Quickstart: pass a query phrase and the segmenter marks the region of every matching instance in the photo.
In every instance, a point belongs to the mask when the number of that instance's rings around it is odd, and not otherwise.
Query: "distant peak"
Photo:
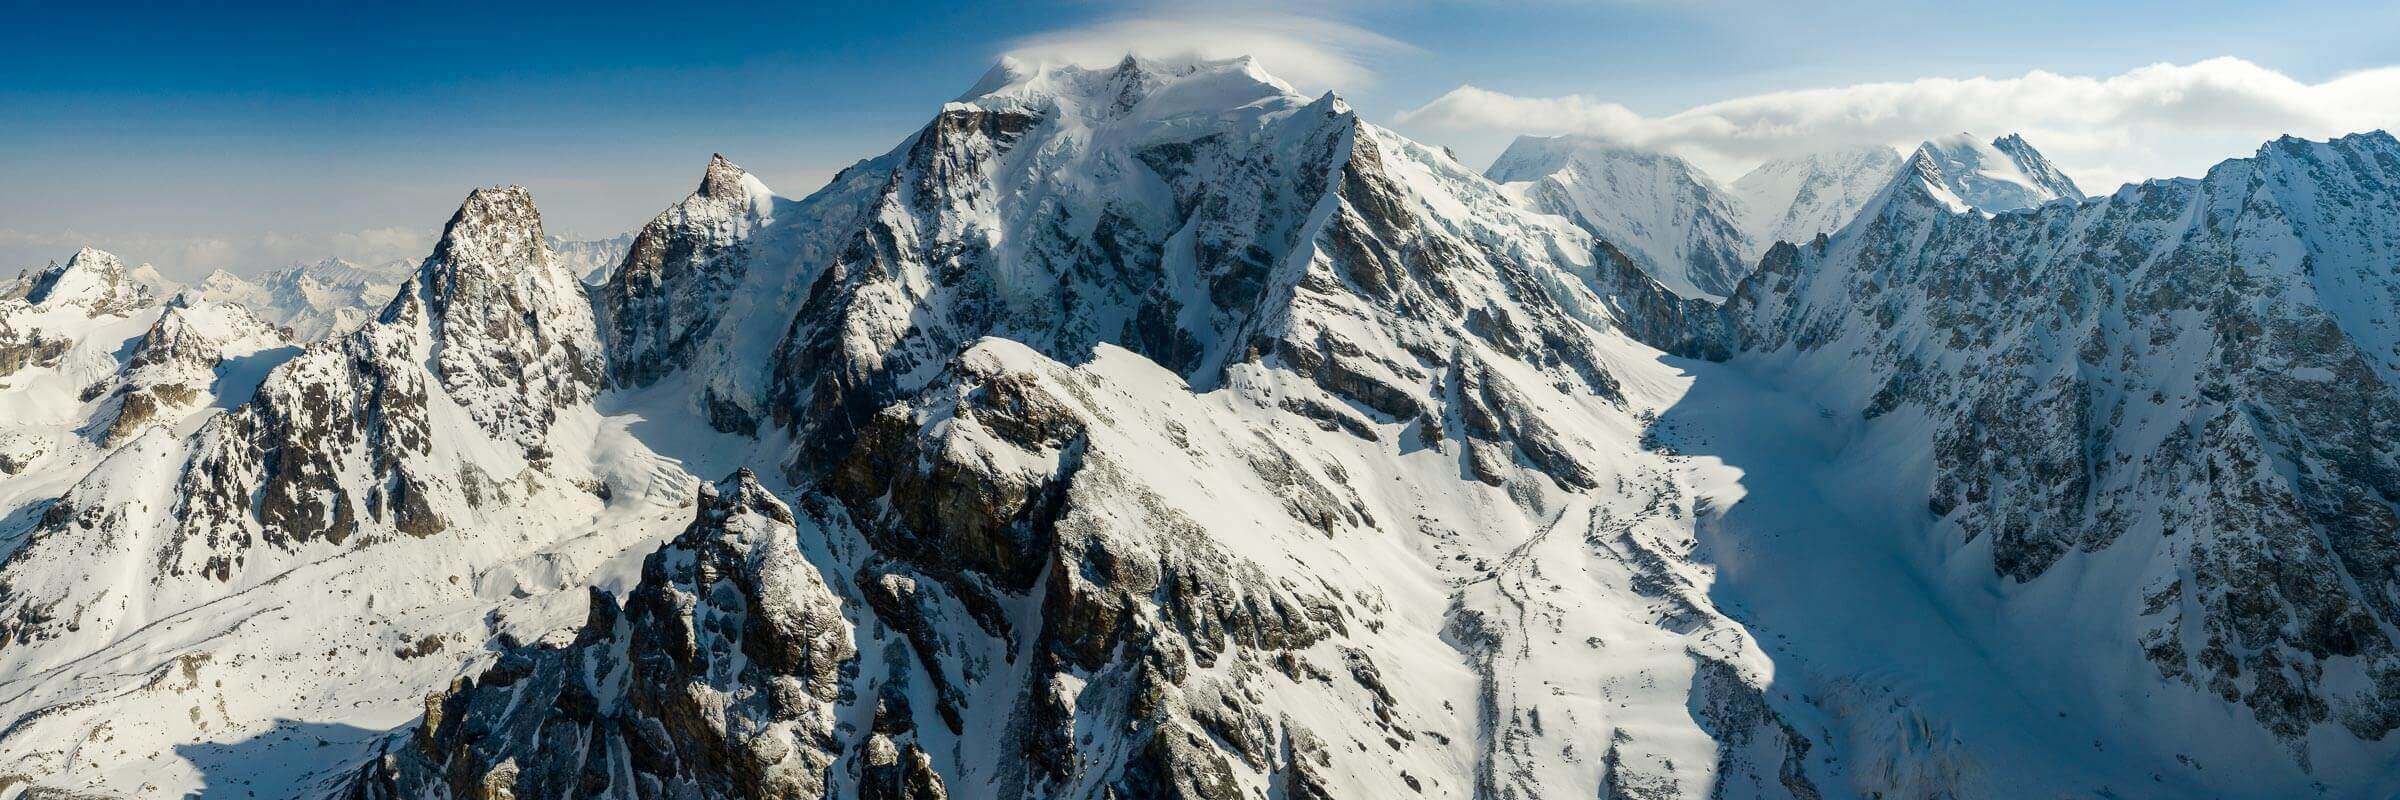
[[[1963,132],[1925,140],[1907,160],[1901,181],[1922,180],[1943,203],[1960,212],[1969,208],[1988,214],[2037,206],[2057,199],[2083,199],[2083,192],[2019,134],[2013,133],[1985,142]]]
[[[32,304],[77,303],[87,305],[94,314],[126,310],[150,298],[149,289],[131,280],[121,260],[111,253],[87,246],[80,249],[65,264],[42,271],[25,297]]]
[[[93,247],[86,246],[79,249],[61,268],[62,270],[93,269],[112,271],[120,271],[124,268],[121,260],[113,254]]]
[[[1664,169],[1689,176],[1695,181],[1706,179],[1706,175],[1681,157],[1664,151],[1631,145],[1609,138],[1585,134],[1565,134],[1554,136],[1519,135],[1486,171],[1486,177],[1498,183],[1512,183],[1536,180],[1572,167],[1587,170],[1612,170],[1621,168]]]

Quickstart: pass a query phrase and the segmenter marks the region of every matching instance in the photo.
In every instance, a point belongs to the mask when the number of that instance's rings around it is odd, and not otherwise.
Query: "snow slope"
[[[1745,211],[1740,227],[1756,253],[1762,253],[1777,242],[1807,243],[1817,236],[1838,231],[1899,171],[1904,161],[1890,147],[1864,146],[1767,161],[1734,181],[1729,187]]]
[[[1586,136],[1536,137],[1519,137],[1484,173],[1536,211],[1568,218],[1585,231],[1612,243],[1663,284],[1684,296],[1718,299],[1729,292],[1756,258],[1755,240],[1743,228],[1748,213],[1737,195],[1728,192],[1691,164],[1676,156],[1615,146]]]

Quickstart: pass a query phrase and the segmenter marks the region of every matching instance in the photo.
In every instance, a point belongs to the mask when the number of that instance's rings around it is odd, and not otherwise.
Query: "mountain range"
[[[163,294],[93,249],[0,290],[0,766],[0,797],[260,796],[346,798],[2352,797],[2400,792],[2390,732],[2400,725],[2400,609],[2400,142],[2385,133],[2270,142],[2195,179],[2153,180],[2089,198],[2020,138],[1941,137],[1905,156],[1869,148],[1766,164],[1726,189],[1679,159],[1578,139],[1522,139],[1487,171],[1366,121],[1336,95],[1305,96],[1248,60],[1128,60],[1105,68],[1005,61],[894,147],[793,198],[721,156],[613,257],[559,244],[522,187],[472,190],[425,259],[401,271],[315,264],[277,280]]]
[[[1484,174],[1533,210],[1567,218],[1577,227],[1612,244],[1660,283],[1682,296],[1722,301],[1768,248],[1779,242],[1801,243],[1842,228],[1906,168],[1927,176],[1954,209],[1993,213],[2085,197],[2074,183],[2016,134],[1982,144],[1966,133],[1926,141],[1904,159],[1877,145],[1766,161],[1729,186],[1722,186],[1686,160],[1668,153],[1619,146],[1588,136],[1519,137]]]

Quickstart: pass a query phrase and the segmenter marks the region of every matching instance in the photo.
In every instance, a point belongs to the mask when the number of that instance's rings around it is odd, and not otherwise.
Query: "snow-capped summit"
[[[1444,153],[1361,121],[1336,98],[1298,96],[1245,63],[1156,64],[1136,59],[1111,68],[1014,71],[940,113],[901,145],[762,220],[709,208],[703,191],[654,222],[601,299],[618,384],[689,404],[677,413],[758,443],[798,499],[787,506],[807,561],[745,549],[740,534],[702,523],[653,563],[621,614],[600,602],[572,648],[512,651],[509,670],[444,693],[440,712],[359,772],[353,797],[417,797],[448,776],[496,776],[530,795],[644,786],[721,797],[710,786],[756,786],[813,796],[1237,796],[1240,786],[1279,786],[1292,797],[1458,795],[1476,791],[1595,796],[1609,780],[1706,781],[1707,764],[1743,764],[1714,783],[1737,795],[1768,785],[1812,786],[1798,735],[1762,704],[1735,631],[1699,644],[1647,624],[1605,633],[1628,659],[1588,657],[1613,613],[1560,622],[1502,589],[1459,595],[1472,570],[1551,525],[1564,555],[1641,501],[1596,510],[1576,493],[1629,480],[1636,425],[1625,392],[1665,367],[1623,344],[1618,297],[1595,298],[1602,244],[1530,211]],[[756,624],[713,634],[689,670],[638,678],[711,709],[705,747],[662,749],[641,731],[685,713],[589,682],[649,663],[656,643],[679,648],[689,615],[653,612],[650,597],[678,609],[691,597]],[[799,607],[814,567],[848,612],[891,633],[873,640],[773,620],[840,617]],[[1694,711],[1681,689],[1633,698],[1599,696],[1632,675],[1636,652],[1677,688],[1699,682],[1740,712]],[[1552,707],[1531,683],[1477,700],[1474,687],[1531,663],[1556,664],[1582,699]],[[589,695],[597,716],[558,748],[504,731],[569,729],[561,710]],[[1646,735],[1609,744],[1588,728],[1630,703]],[[854,719],[802,708],[798,688],[863,699]],[[810,643],[857,643],[854,669],[803,655],[848,656]],[[1594,718],[1545,728],[1529,718],[1589,707]],[[1541,741],[1520,752],[1469,752],[1499,739]],[[1425,533],[1416,543],[1365,532],[1393,524]],[[1722,755],[1707,730],[1740,737],[1748,749]],[[1568,764],[1548,755],[1562,746],[1606,752]],[[523,703],[499,702],[503,680],[531,688]],[[698,521],[740,513],[708,501]],[[1638,615],[1628,589],[1605,601]],[[579,784],[607,762],[635,765]]]
[[[1911,179],[1922,180],[1955,211],[1975,210],[1986,214],[2041,205],[2057,199],[2084,199],[2082,191],[2019,135],[2013,134],[1985,143],[1964,132],[1926,141],[1907,158],[1903,170]]]
[[[44,270],[34,276],[25,290],[24,299],[35,306],[55,307],[73,305],[84,307],[89,315],[122,314],[151,300],[155,289],[140,281],[114,254],[84,246],[64,264]]]
[[[1596,138],[1580,136],[1538,137],[1519,136],[1484,174],[1507,189],[1533,211],[1565,217],[1585,231],[1611,243],[1661,283],[1683,296],[1714,298],[1729,294],[1754,259],[1754,248],[1739,226],[1745,214],[1738,200],[1690,163],[1675,155],[1618,146]]]

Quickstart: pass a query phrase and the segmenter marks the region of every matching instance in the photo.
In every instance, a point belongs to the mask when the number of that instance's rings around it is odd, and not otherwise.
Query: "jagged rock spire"
[[[541,219],[530,192],[516,185],[472,191],[446,227],[442,238],[411,284],[384,313],[384,324],[406,324],[420,303],[428,319],[436,363],[443,386],[492,435],[520,446],[536,458],[543,454],[541,439],[559,408],[590,397],[601,382],[602,366],[594,322],[579,280],[557,265],[544,239]]]
[[[747,173],[720,154],[712,154],[697,193],[701,196],[715,199],[728,200],[740,198],[746,195],[742,180]]]
[[[620,608],[614,597],[594,589],[588,619],[570,645],[518,647],[503,653],[499,665],[428,699],[426,715],[409,743],[359,770],[341,792],[350,799],[413,798],[496,790],[518,796],[830,797],[828,770],[841,751],[834,714],[858,653],[838,599],[800,550],[792,511],[745,468],[702,492],[692,524],[644,561],[642,581]]]

